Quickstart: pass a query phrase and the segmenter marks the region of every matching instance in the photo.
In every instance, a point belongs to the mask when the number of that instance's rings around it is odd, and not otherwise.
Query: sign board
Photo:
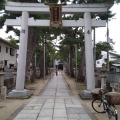
[[[58,4],[52,4],[54,5],[50,5],[50,25],[51,27],[55,25],[57,25],[61,27],[62,25],[62,13],[61,15],[62,6]]]

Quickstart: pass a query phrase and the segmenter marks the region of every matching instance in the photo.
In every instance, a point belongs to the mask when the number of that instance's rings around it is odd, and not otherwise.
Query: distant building
[[[6,67],[11,68],[11,67],[15,65],[13,64],[16,64],[17,50],[18,48],[12,44],[1,38],[0,39],[0,61],[3,61],[3,66]]]
[[[96,67],[101,68],[102,66],[102,64],[106,64],[107,58],[107,52],[103,51],[101,51],[101,59],[96,60]],[[119,63],[120,61],[120,55],[116,53],[110,52],[109,53],[109,61],[116,61],[116,63]]]
[[[118,64],[112,64],[111,68],[111,72],[120,72],[120,63],[116,63]]]

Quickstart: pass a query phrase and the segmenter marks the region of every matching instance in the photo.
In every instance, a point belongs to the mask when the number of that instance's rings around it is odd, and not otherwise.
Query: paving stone
[[[52,120],[52,117],[38,117],[37,120]]]
[[[39,99],[37,102],[37,104],[41,104],[45,103],[46,99]]]
[[[38,98],[33,98],[29,101],[32,102],[34,102],[32,101],[36,102],[40,99]]]
[[[72,104],[72,100],[70,99],[65,99],[65,103],[68,104]]]
[[[35,119],[13,119],[16,120],[37,120]]]
[[[40,114],[39,112],[39,116],[46,117],[51,117],[53,114],[53,109],[41,109]]]
[[[66,109],[54,109],[54,112],[53,117],[55,117],[60,118],[58,117],[63,118],[67,118],[67,116]]]
[[[55,103],[64,103],[64,99],[59,99],[61,98],[57,99],[59,98],[55,99]]]
[[[24,110],[31,110],[35,107],[33,106],[28,106],[24,107]]]
[[[65,110],[65,104],[63,103],[55,103],[55,108],[64,108]]]
[[[91,120],[90,116],[87,114],[79,114],[80,119],[87,120]]]
[[[29,104],[33,104],[37,103],[37,101],[30,101]]]
[[[32,110],[41,110],[42,106],[36,106],[32,108],[34,109]]]
[[[72,100],[72,103],[75,104],[80,104],[80,101],[78,100],[74,100],[76,99]]]
[[[68,118],[71,119],[79,119],[79,117],[80,119],[79,114],[68,114]]]
[[[18,119],[36,119],[38,115],[39,114],[20,114],[20,113],[15,117]]]
[[[41,111],[39,110],[23,110],[19,113],[22,114],[37,114]]]
[[[80,119],[68,119],[71,120],[82,120]]]
[[[33,107],[38,106],[42,106],[44,104],[27,104],[26,106],[28,107],[29,106]]]
[[[53,118],[53,120],[69,120],[66,118]]]
[[[54,108],[54,103],[45,103],[43,106],[43,108]]]
[[[80,105],[70,104],[66,104],[66,107],[72,108],[70,107],[75,108],[73,107],[78,108],[83,108],[82,105],[78,104]]]
[[[80,114],[84,113],[85,115],[86,111],[82,108],[76,108],[72,107],[74,108],[67,108],[67,113],[70,114]]]
[[[53,99],[48,99],[47,98],[46,103],[50,103],[48,102],[53,103],[54,103],[55,100]]]

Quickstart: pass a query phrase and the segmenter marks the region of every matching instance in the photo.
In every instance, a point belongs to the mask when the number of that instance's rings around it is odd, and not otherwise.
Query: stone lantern
[[[94,67],[94,69],[95,75],[94,73],[95,79],[95,86],[98,87],[98,82],[97,78],[99,75],[96,67]]]
[[[101,76],[100,74],[101,78],[101,88],[106,89],[106,76],[107,78],[106,70],[108,69],[105,68],[105,64],[103,64],[101,70]]]

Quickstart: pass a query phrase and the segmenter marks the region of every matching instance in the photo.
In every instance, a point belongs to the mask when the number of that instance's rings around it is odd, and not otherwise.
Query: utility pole
[[[109,29],[108,22],[108,18],[107,21],[107,71],[109,71],[109,46],[108,48],[109,40]]]

